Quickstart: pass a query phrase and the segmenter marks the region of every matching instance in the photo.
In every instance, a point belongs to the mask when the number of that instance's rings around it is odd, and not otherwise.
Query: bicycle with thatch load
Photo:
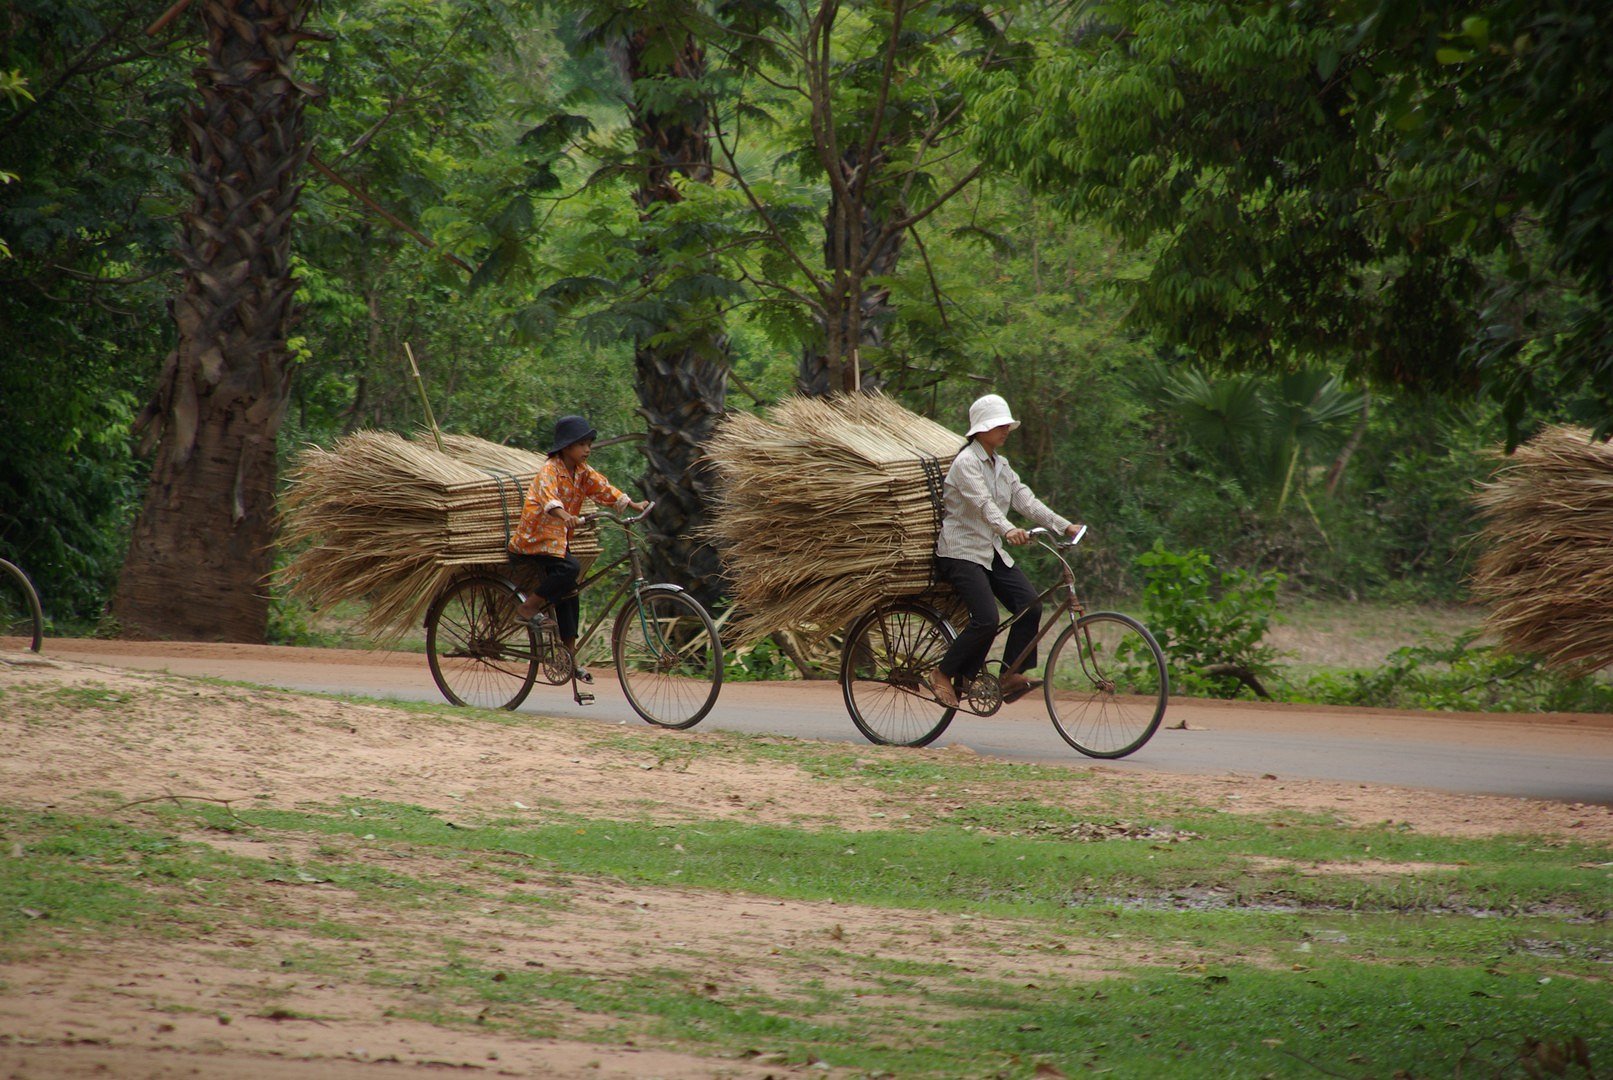
[[[1039,595],[1042,606],[1056,597],[1051,616],[1011,664],[995,661],[999,670],[1016,670],[1055,628],[1066,623],[1050,649],[1043,673],[1043,694],[1054,728],[1069,746],[1091,757],[1117,759],[1139,750],[1158,730],[1167,706],[1169,687],[1164,653],[1150,632],[1131,616],[1109,611],[1087,612],[1079,598],[1066,554],[1086,535],[1084,526],[1075,537],[1063,542],[1041,527],[1027,532],[1059,561],[1062,578]],[[997,677],[988,667],[959,692],[959,709],[937,700],[928,678],[957,635],[949,621],[936,607],[920,599],[906,598],[870,609],[850,626],[843,644],[840,681],[847,709],[858,730],[873,743],[923,747],[941,735],[961,708],[980,717],[993,716],[1004,704]],[[997,627],[1000,635],[1022,616],[1013,616]]]
[[[19,566],[0,558],[0,638],[16,638],[35,653],[41,652],[44,625],[43,614],[38,594],[26,573]]]
[[[945,466],[965,444],[962,437],[877,393],[786,399],[761,416],[739,413],[727,416],[707,445],[720,482],[716,508],[706,532],[724,553],[738,615],[728,626],[738,648],[786,627],[808,644],[824,643],[848,626],[840,647],[840,680],[848,710],[859,731],[875,743],[923,747],[941,735],[958,711],[937,700],[927,679],[956,635],[951,621],[958,598],[935,580],[935,550],[942,519]],[[1163,717],[1169,694],[1165,662],[1158,643],[1138,621],[1120,613],[1084,610],[1065,553],[1079,540],[1064,544],[1037,528],[1029,533],[1062,564],[1062,580],[1041,594],[1041,604],[1054,609],[1031,648],[1062,625],[1045,666],[1044,693],[1054,726],[1069,745],[1090,756],[1116,758],[1136,751],[1152,737]],[[991,716],[1004,705],[997,676],[988,669],[962,694],[961,703],[973,715]]]
[[[448,702],[509,710],[520,706],[540,679],[551,686],[570,682],[575,696],[587,694],[576,685],[576,665],[601,643],[609,619],[609,651],[629,704],[646,722],[672,728],[692,727],[712,709],[723,677],[723,650],[712,619],[698,601],[675,585],[649,582],[645,577],[637,529],[645,518],[594,513],[573,531],[570,549],[585,574],[577,587],[597,597],[612,574],[617,584],[571,655],[551,628],[533,627],[517,618],[520,590],[529,584],[505,560],[524,491],[546,459],[542,455],[464,435],[429,432],[410,440],[394,433],[362,431],[345,436],[330,448],[308,447],[300,455],[283,499],[282,538],[295,555],[281,573],[293,592],[319,608],[348,602],[361,605],[360,628],[378,642],[401,640],[424,627],[431,675]],[[607,560],[598,526],[613,523],[625,536],[625,552]]]
[[[650,513],[650,507],[634,517],[604,511],[584,516],[587,523],[607,522],[620,526],[626,541],[623,554],[593,569],[577,583],[578,595],[615,574],[616,587],[575,645],[580,656],[611,615],[610,649],[620,684],[631,707],[649,723],[678,730],[691,727],[705,717],[716,701],[723,677],[723,651],[715,624],[701,603],[677,585],[647,581],[636,528]],[[529,583],[508,575],[507,569],[475,568],[450,581],[432,601],[425,618],[427,656],[434,681],[451,703],[513,710],[523,703],[539,679],[554,687],[569,683],[575,700],[586,704],[593,696],[579,686],[577,656],[562,643],[553,620],[522,620],[517,612]],[[625,565],[629,573],[616,574]]]

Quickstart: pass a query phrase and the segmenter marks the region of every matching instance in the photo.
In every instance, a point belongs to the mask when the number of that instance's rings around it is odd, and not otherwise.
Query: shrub
[[[770,637],[748,646],[736,649],[725,649],[724,662],[724,680],[732,682],[739,681],[759,681],[789,679],[795,676],[794,667],[779,647]]]
[[[1292,699],[1324,703],[1444,711],[1549,712],[1613,711],[1613,686],[1594,677],[1571,679],[1544,667],[1538,658],[1516,656],[1493,646],[1474,646],[1479,630],[1459,634],[1447,643],[1404,647],[1391,652],[1380,667],[1371,670],[1321,674],[1310,677]]]
[[[1151,550],[1137,557],[1135,565],[1145,581],[1142,599],[1145,619],[1166,654],[1173,685],[1183,693],[1235,698],[1245,687],[1265,697],[1262,681],[1276,674],[1276,649],[1263,642],[1276,611],[1277,593],[1286,576],[1281,573],[1218,569],[1206,553],[1195,549],[1184,553],[1171,552],[1158,540]]]

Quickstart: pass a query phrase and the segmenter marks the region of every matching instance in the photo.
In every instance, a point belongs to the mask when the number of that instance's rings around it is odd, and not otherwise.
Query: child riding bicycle
[[[574,656],[580,620],[580,602],[575,590],[581,566],[569,552],[571,534],[579,522],[584,498],[616,510],[629,506],[641,512],[650,504],[633,500],[587,464],[597,433],[583,416],[569,415],[558,418],[547,461],[535,476],[525,496],[521,518],[509,541],[508,561],[513,565],[532,568],[544,574],[539,586],[525,595],[517,613],[524,622],[547,617],[539,614],[545,603],[553,606],[557,632],[567,650]],[[584,682],[593,682],[590,674],[578,665],[575,678]]]

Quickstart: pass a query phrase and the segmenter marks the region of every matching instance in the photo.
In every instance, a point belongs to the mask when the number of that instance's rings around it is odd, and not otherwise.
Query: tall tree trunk
[[[203,0],[197,6],[206,34],[203,65],[195,73],[202,100],[187,117],[194,202],[183,218],[179,247],[184,286],[173,307],[179,338],[165,365],[157,391],[137,425],[156,452],[152,474],[111,608],[120,628],[128,636],[261,642],[266,633],[268,601],[265,579],[271,568],[276,474],[276,437],[288,400],[292,366],[286,340],[291,325],[294,284],[290,266],[290,225],[302,186],[296,178],[310,151],[303,133],[303,109],[314,91],[294,79],[294,48],[312,35],[301,31],[308,0]]]
[[[699,466],[704,446],[725,410],[729,366],[728,339],[716,326],[669,325],[677,340],[659,344],[641,340],[635,347],[635,390],[647,429],[647,468],[640,482],[646,497],[655,500],[646,547],[652,577],[684,585],[709,607],[723,596],[722,568],[716,551],[694,533],[707,516],[714,497],[714,478]],[[676,181],[681,177],[709,184],[712,178],[709,116],[703,102],[692,94],[685,96],[678,108],[662,110],[635,104],[631,114],[642,171],[635,197],[642,218],[650,218],[658,207],[682,200]],[[628,38],[624,66],[631,85],[660,78],[696,81],[705,74],[705,56],[697,41],[686,38],[680,43],[670,69],[650,69],[644,59],[653,46],[652,31],[639,31]],[[710,312],[685,313],[695,321],[714,318]],[[645,285],[654,287],[654,269],[646,272]],[[656,252],[647,253],[653,267]]]
[[[859,199],[847,200],[833,187],[825,218],[824,260],[826,270],[835,283],[832,307],[822,328],[824,347],[803,349],[798,368],[797,387],[806,396],[819,396],[855,389],[881,389],[885,380],[861,350],[880,350],[885,346],[887,325],[891,316],[890,290],[883,285],[869,286],[866,279],[894,274],[901,254],[901,235],[888,232],[886,216],[866,199],[866,178],[849,185]],[[859,151],[851,150],[842,155],[841,168],[848,177],[859,177]],[[873,169],[884,163],[882,150],[874,156]]]

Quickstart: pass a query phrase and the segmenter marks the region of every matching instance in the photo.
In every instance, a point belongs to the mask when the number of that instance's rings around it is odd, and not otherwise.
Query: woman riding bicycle
[[[510,538],[508,558],[512,564],[537,568],[545,576],[534,592],[526,594],[517,613],[521,620],[535,619],[544,604],[553,604],[561,643],[574,654],[579,627],[580,603],[575,591],[581,566],[569,552],[570,535],[579,522],[584,498],[618,510],[628,505],[641,512],[650,504],[636,501],[610,484],[602,473],[586,465],[598,432],[582,416],[570,415],[558,419],[547,461],[535,476],[526,494],[520,521]],[[585,682],[593,681],[587,671],[578,666],[577,678]]]
[[[936,549],[937,577],[950,585],[969,610],[969,620],[928,679],[936,698],[951,709],[959,706],[958,690],[973,680],[986,662],[997,627],[997,600],[1015,615],[1025,614],[1011,626],[1004,651],[1005,664],[1036,637],[1042,616],[1037,592],[1003,545],[1023,545],[1031,539],[1026,531],[1011,524],[1005,514],[1011,509],[1058,533],[1074,536],[1082,529],[1045,506],[1015,473],[1000,450],[1010,432],[1020,426],[1002,397],[989,393],[970,405],[968,441],[951,465],[944,482],[943,517]],[[1035,651],[1028,653],[1021,669],[1004,671],[998,682],[1003,702],[1014,702],[1041,684],[1023,673],[1037,664]]]

